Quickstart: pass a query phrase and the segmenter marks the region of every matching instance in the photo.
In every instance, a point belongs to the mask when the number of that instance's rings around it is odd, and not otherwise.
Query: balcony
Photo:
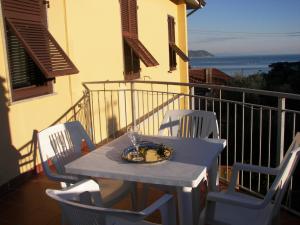
[[[298,95],[240,88],[213,85],[140,81],[106,81],[104,82],[90,82],[82,84],[85,89],[83,97],[59,119],[55,123],[77,120],[81,122],[95,143],[102,145],[123,134],[131,124],[139,124],[143,133],[147,135],[156,135],[165,111],[176,109],[187,109],[213,111],[217,114],[220,137],[227,140],[227,147],[219,157],[219,170],[223,189],[230,179],[232,165],[237,162],[270,167],[276,167],[281,161],[287,148],[296,132],[300,130],[300,96]],[[48,221],[42,224],[60,224],[59,211],[55,204],[44,195],[44,189],[48,187],[58,187],[58,185],[39,175],[28,182],[19,189],[3,197],[1,206],[13,216],[5,216],[2,224],[7,224],[14,219],[24,218],[25,221],[32,216],[44,218],[45,213]],[[299,224],[300,208],[299,202],[300,196],[300,182],[293,178],[290,187],[282,203],[283,215],[281,219],[281,224]],[[259,174],[240,172],[238,186],[240,190],[258,196],[265,194],[273,181],[273,177]],[[31,206],[36,207],[36,211],[25,210],[24,212],[20,209]],[[118,207],[126,207],[130,202],[124,201]],[[43,202],[47,202],[39,210],[39,205]],[[39,196],[40,200],[34,200],[35,194]],[[294,175],[299,174],[299,166]],[[154,196],[161,194],[154,192]]]

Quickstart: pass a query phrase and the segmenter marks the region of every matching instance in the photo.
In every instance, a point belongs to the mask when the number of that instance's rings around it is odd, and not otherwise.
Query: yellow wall
[[[52,0],[47,10],[49,30],[80,71],[77,75],[57,77],[53,94],[11,103],[11,94],[9,88],[9,80],[2,14],[0,20],[0,130],[0,185],[20,174],[33,168],[35,157],[31,150],[30,145],[23,147],[32,137],[33,129],[40,130],[50,125],[82,96],[83,88],[81,82],[88,81],[124,80],[123,71],[123,59],[120,8],[119,0],[102,1],[96,0]],[[176,5],[168,0],[138,0],[138,21],[139,39],[159,62],[159,66],[146,68],[141,61],[141,79],[167,81],[187,81],[187,63],[183,63],[181,59],[177,56],[177,70],[169,73],[168,33],[167,26],[167,15],[175,16],[176,26],[176,40],[178,45],[182,50],[187,51],[186,27],[186,13],[184,4]]]
[[[54,121],[65,111],[71,106],[70,96],[68,90],[69,88],[68,77],[59,77],[54,85],[54,92],[53,94],[11,103],[11,100],[9,86],[9,75],[7,67],[7,60],[2,15],[1,17],[1,23],[0,66],[0,76],[3,82],[0,83],[1,88],[0,97],[4,100],[0,102],[0,108],[6,108],[6,111],[1,113],[1,124],[7,124],[4,127],[0,125],[0,134],[1,138],[0,149],[0,185],[6,182],[18,174],[26,171],[32,168],[34,160],[34,154],[30,150],[30,146],[22,148],[22,146],[32,139],[33,129],[42,129],[48,126]],[[52,3],[51,11],[58,15],[49,17],[50,30],[57,39],[57,40],[64,49],[66,45],[65,37],[60,26],[64,24],[63,17],[60,17],[61,5],[59,0]],[[57,26],[54,28],[52,25],[52,19],[56,21]],[[4,140],[3,136],[4,134],[9,134]]]

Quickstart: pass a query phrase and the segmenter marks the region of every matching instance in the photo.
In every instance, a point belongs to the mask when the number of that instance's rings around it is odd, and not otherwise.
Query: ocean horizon
[[[192,68],[197,67],[207,68],[211,67],[216,68],[222,71],[231,76],[237,75],[237,74],[246,76],[259,73],[265,73],[272,69],[268,65],[279,62],[296,62],[300,61],[300,54],[286,54],[284,55],[257,55],[225,56],[203,57],[191,57],[190,65]]]

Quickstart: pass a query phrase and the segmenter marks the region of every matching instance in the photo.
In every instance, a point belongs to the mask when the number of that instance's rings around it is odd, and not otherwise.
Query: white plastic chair
[[[78,121],[55,125],[50,127],[38,133],[38,140],[40,156],[44,172],[49,179],[61,182],[61,186],[64,187],[69,186],[81,180],[86,179],[86,177],[73,175],[74,174],[67,174],[64,167],[66,164],[82,156],[81,147],[82,139],[85,139],[87,146],[90,151],[95,149],[95,146],[82,126]],[[136,208],[136,187],[135,183],[106,179],[99,179],[99,184],[101,187],[101,194],[104,206],[110,206],[116,203],[123,197],[130,192],[131,194],[133,208]],[[55,171],[50,167],[49,163],[53,164]]]
[[[185,138],[207,138],[211,136],[214,138],[219,138],[219,132],[217,120],[215,112],[196,110],[170,110],[165,113],[164,117],[159,129],[159,135],[165,135],[166,131],[168,136],[175,136]]]
[[[168,110],[165,114],[162,122],[160,126],[158,134],[161,136],[173,136],[183,138],[208,138],[210,137],[215,138],[219,138],[219,133],[218,124],[215,112],[208,111],[194,110]],[[166,192],[170,193],[175,191],[174,187],[160,185],[144,184],[143,186],[142,205],[145,205],[149,190],[150,187],[154,187]],[[218,171],[216,171],[216,177],[212,178],[216,180],[216,186],[218,186]],[[195,196],[200,198],[199,196],[199,192],[195,191]]]
[[[300,153],[300,133],[297,133],[282,162],[277,168],[272,168],[236,163],[233,168],[233,172],[227,192],[210,192],[207,197],[207,203],[206,207],[202,212],[200,216],[199,225],[210,224],[253,225],[253,224],[262,225],[268,225],[279,222],[280,204],[287,188],[291,177],[299,159]],[[240,170],[272,175],[277,175],[272,185],[263,199],[258,198],[241,193],[235,192],[235,190],[238,174]]]
[[[146,225],[153,225],[155,224],[143,220],[155,211],[160,210],[163,225],[176,225],[176,211],[174,202],[172,196],[167,194],[163,196],[147,208],[141,211],[132,211],[108,208],[101,207],[98,203],[102,201],[99,198],[99,186],[92,180],[83,180],[81,182],[62,190],[55,190],[47,189],[46,191],[47,195],[58,202],[62,211],[62,215],[68,224],[73,225]],[[85,191],[88,189],[94,191]]]

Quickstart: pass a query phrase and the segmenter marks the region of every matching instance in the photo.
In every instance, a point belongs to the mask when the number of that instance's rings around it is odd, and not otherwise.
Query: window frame
[[[36,0],[32,2],[21,2],[14,0],[1,0],[1,3],[3,15],[3,22],[5,34],[4,36],[7,52],[7,60],[9,71],[10,88],[12,101],[16,101],[53,93],[53,80],[58,76],[78,73],[78,70],[48,30],[47,25],[47,6],[42,0]],[[14,60],[11,52],[14,47],[18,47],[21,52],[16,52],[16,54],[21,54],[20,57],[24,57],[25,63],[24,70],[34,66],[33,74],[42,75],[41,81],[35,80],[32,82],[29,81],[28,86],[14,88],[13,80],[14,72],[16,77],[14,79],[18,79],[18,68],[16,74],[13,70],[20,65],[11,61]],[[24,77],[28,78],[30,81],[30,68],[29,71],[24,71]],[[13,44],[16,40],[19,44]],[[37,37],[42,38],[43,39],[37,39]]]
[[[5,17],[5,16],[2,17],[3,21],[5,37],[5,43],[7,51],[7,59],[9,74],[9,80],[10,84],[11,96],[13,102],[27,99],[41,96],[51,94],[53,93],[53,83],[54,82],[50,81],[45,82],[45,84],[40,86],[34,85],[29,86],[20,88],[13,88],[13,78],[11,57],[10,55],[8,41],[9,43],[8,29],[10,29],[7,24]],[[43,22],[46,26],[48,24],[47,17],[47,12],[46,5],[43,6],[45,7],[41,7],[41,13]],[[23,46],[24,51],[26,52],[26,51]]]
[[[139,58],[132,49],[126,42],[124,38],[123,39],[123,50],[124,58],[123,56],[124,64],[124,72],[125,80],[132,80],[140,78],[140,70],[141,72],[140,64],[140,60]],[[128,72],[127,71],[127,67],[129,67],[130,68]],[[137,61],[136,68],[134,62],[136,61],[136,63]],[[129,57],[126,55],[130,55]],[[126,63],[129,62],[131,63]],[[127,57],[129,58],[126,58]]]
[[[188,56],[176,45],[175,30],[175,19],[173,16],[169,15],[168,16],[168,21],[167,19],[168,27],[168,38],[169,56],[169,71],[171,72],[177,69],[177,54],[184,62],[188,62],[189,60]]]

